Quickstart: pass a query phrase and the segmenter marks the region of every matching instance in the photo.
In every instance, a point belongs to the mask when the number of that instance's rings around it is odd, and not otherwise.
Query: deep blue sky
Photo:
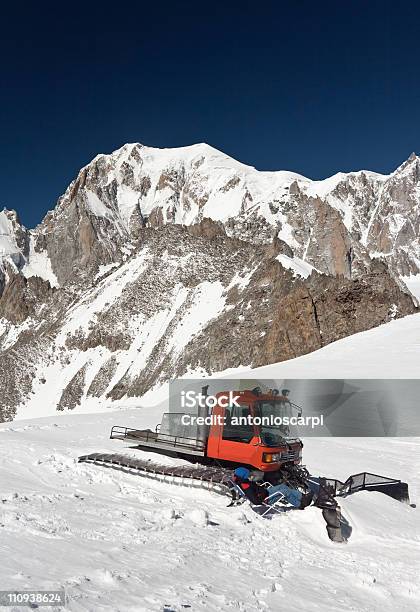
[[[407,0],[403,4],[386,0],[296,1],[156,2],[70,3],[22,2],[15,8],[2,6],[0,26],[0,137],[0,205],[17,209],[23,222],[31,227],[41,220],[81,167],[99,152],[109,152],[127,142],[141,142],[150,146],[173,147],[204,141],[259,169],[290,169],[318,179],[337,172],[365,168],[389,173],[414,150],[420,151],[420,2]]]

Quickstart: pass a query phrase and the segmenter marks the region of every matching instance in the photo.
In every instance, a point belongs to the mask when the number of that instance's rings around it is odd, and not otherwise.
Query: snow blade
[[[367,489],[381,492],[401,502],[409,504],[410,502],[408,488],[408,484],[403,482],[397,482],[393,483],[379,485],[373,485],[365,488]]]
[[[351,475],[344,483],[338,480],[332,479],[327,479],[328,486],[334,490],[334,495],[339,496],[345,496],[362,490],[377,491],[385,494],[401,502],[410,504],[408,484],[399,480],[371,473],[364,472],[355,475]]]
[[[334,542],[339,543],[347,542],[352,532],[352,528],[346,519],[342,516],[340,506],[335,508],[326,508],[322,510],[323,517],[326,523],[326,527],[329,539]]]

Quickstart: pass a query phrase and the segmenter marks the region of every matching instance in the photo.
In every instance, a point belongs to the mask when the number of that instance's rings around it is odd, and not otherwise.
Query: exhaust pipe
[[[202,446],[205,447],[207,442],[209,431],[209,425],[201,424],[197,426],[197,441],[202,443]],[[207,405],[198,407],[198,417],[203,417],[205,418],[209,416],[209,413]],[[207,385],[202,387],[201,392],[202,396],[207,397],[208,395],[208,391],[209,385]]]

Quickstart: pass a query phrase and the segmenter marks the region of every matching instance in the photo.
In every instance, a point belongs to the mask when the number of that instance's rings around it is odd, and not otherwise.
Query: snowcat
[[[229,392],[238,398],[239,406],[225,407],[229,399],[228,391],[219,392],[216,396],[219,403],[210,411],[205,407],[194,416],[183,413],[164,413],[161,424],[154,430],[138,430],[125,427],[113,426],[111,434],[112,439],[135,441],[140,449],[175,455],[197,463],[230,466],[245,466],[266,472],[276,472],[285,464],[296,465],[301,463],[303,443],[299,438],[291,437],[289,426],[254,425],[258,418],[264,422],[291,415],[295,409],[301,415],[301,409],[288,399],[288,390],[284,390],[280,396],[276,389],[264,395],[258,387],[252,390]],[[203,388],[203,397],[208,389]]]
[[[134,443],[134,448],[155,454],[182,458],[188,460],[189,464],[172,466],[154,462],[151,458],[142,459],[123,454],[105,453],[93,453],[79,457],[79,462],[97,464],[136,472],[145,476],[187,486],[199,486],[231,497],[231,505],[244,502],[238,496],[233,480],[233,470],[239,466],[249,468],[255,475],[255,479],[274,484],[283,482],[306,493],[310,490],[309,482],[312,477],[302,463],[302,452],[303,444],[299,437],[291,436],[289,426],[270,424],[277,417],[301,416],[303,410],[289,399],[289,391],[284,388],[280,394],[277,388],[264,393],[257,387],[253,389],[234,392],[238,405],[228,406],[229,392],[224,390],[216,394],[217,402],[211,409],[204,405],[193,416],[182,412],[163,413],[162,421],[153,431],[149,429],[143,430],[120,426],[112,426],[110,438]],[[335,479],[319,477],[320,491],[315,504],[320,508],[327,525],[328,534],[331,540],[341,542],[347,539],[351,529],[343,517],[335,497],[348,495],[361,490],[380,491],[399,501],[409,503],[408,485],[402,481],[364,472],[349,477],[345,482]],[[202,393],[206,397],[208,387],[203,387]],[[263,423],[258,425],[258,417]],[[198,417],[191,420],[188,416]]]

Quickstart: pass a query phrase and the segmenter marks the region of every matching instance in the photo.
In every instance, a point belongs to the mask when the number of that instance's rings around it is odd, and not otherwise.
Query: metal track
[[[155,463],[149,460],[138,459],[126,455],[116,454],[92,453],[92,454],[80,456],[78,459],[79,463],[88,463],[110,467],[117,469],[134,471],[140,473],[144,476],[165,482],[170,482],[177,485],[201,488],[213,491],[220,494],[232,497],[231,481],[232,475],[232,470],[226,468],[214,466],[167,466]]]
[[[142,474],[147,477],[182,486],[202,488],[227,496],[236,501],[235,487],[232,482],[233,473],[232,469],[215,466],[204,466],[195,464],[183,466],[167,466],[155,463],[149,460],[144,460],[120,454],[93,453],[79,457],[78,462],[100,465]],[[344,482],[334,479],[320,478],[322,495],[318,495],[317,506],[325,508],[337,507],[336,497],[342,497],[362,490],[379,491],[402,502],[409,503],[408,485],[402,481],[365,472],[351,476]],[[290,487],[306,487],[309,474],[303,466],[293,466],[283,474]]]

